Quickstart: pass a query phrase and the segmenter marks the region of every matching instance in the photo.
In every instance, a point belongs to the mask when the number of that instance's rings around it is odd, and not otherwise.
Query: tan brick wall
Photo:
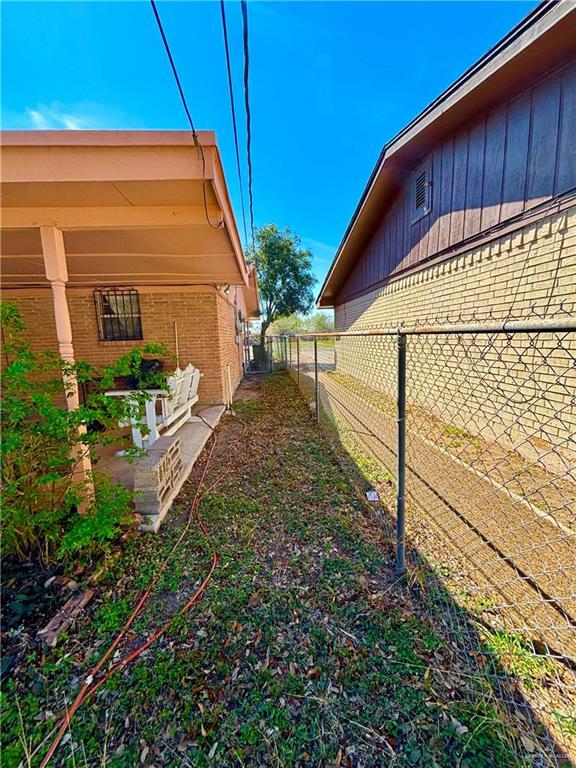
[[[67,296],[72,325],[73,340],[76,357],[97,365],[109,363],[135,346],[145,343],[163,343],[169,355],[165,360],[165,371],[175,368],[175,335],[174,322],[177,321],[179,342],[179,363],[182,368],[190,362],[204,373],[199,389],[200,402],[208,404],[226,402],[228,389],[225,373],[225,364],[229,359],[233,365],[232,374],[233,385],[237,384],[238,370],[232,350],[233,336],[221,305],[223,300],[214,290],[208,289],[204,292],[182,290],[166,292],[155,290],[139,289],[143,334],[143,342],[108,342],[99,340],[96,313],[92,291],[79,289],[68,289]],[[57,343],[51,290],[21,291],[5,289],[3,299],[17,303],[27,327],[27,336],[36,352],[46,349],[58,350]]]
[[[536,314],[548,316],[576,310],[576,206],[508,235],[336,307],[335,318],[337,330],[355,330],[463,320],[513,317],[526,318]],[[576,432],[576,409],[571,401],[576,389],[575,334],[524,334],[513,337],[409,337],[408,342],[408,397],[448,422],[489,433],[515,431],[516,441],[533,435],[547,442],[574,448],[573,437]],[[337,343],[338,369],[369,383],[372,388],[394,394],[395,346],[368,340],[344,339]]]
[[[25,292],[2,289],[2,301],[8,301],[16,304],[26,325],[25,335],[35,352],[41,352],[45,350],[58,351],[52,296],[50,289],[43,291],[37,291],[30,295],[23,293]]]
[[[224,382],[225,400],[229,400],[229,389],[227,367],[228,365],[230,370],[230,382],[233,394],[242,377],[242,338],[236,329],[236,306],[233,302],[233,289],[228,295],[219,293],[217,297],[217,305],[218,325],[220,341],[220,356],[221,368],[225,378]]]
[[[531,316],[533,304],[541,314],[550,301],[548,315],[558,308],[561,299],[565,299],[565,310],[574,312],[576,304],[576,205],[568,210],[548,217],[536,225],[531,225],[439,264],[425,269],[336,307],[335,320],[337,329],[356,329],[419,323],[427,320],[456,321],[460,315],[468,319],[475,315],[482,320],[490,313],[496,318],[506,318],[511,312],[514,317]]]

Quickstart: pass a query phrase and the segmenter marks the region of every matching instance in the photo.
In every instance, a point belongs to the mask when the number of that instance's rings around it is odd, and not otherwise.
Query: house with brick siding
[[[83,359],[95,364],[109,363],[136,345],[149,342],[162,343],[168,352],[164,371],[190,363],[203,373],[198,391],[200,404],[227,404],[243,374],[243,332],[246,322],[259,314],[255,274],[245,261],[226,185],[222,164],[214,133],[199,131],[197,147],[189,131],[8,131],[2,133],[2,226],[1,286],[3,299],[16,303],[27,326],[28,337],[35,350],[55,349],[66,359]]]
[[[317,306],[334,308],[336,330],[354,332],[407,325],[452,324],[574,315],[576,305],[576,4],[569,2],[541,4],[383,148],[321,289]],[[551,356],[573,388],[558,386],[559,390],[517,418],[510,398],[533,402],[534,387],[545,389],[552,375],[544,363],[533,374],[524,363],[535,355],[529,336],[524,335],[503,350],[486,352],[481,384],[469,375],[469,359],[474,357],[474,337],[466,337],[458,346],[445,341],[425,346],[411,369],[411,404],[432,410],[450,423],[481,434],[499,418],[509,430],[538,437],[548,446],[551,433],[558,444],[571,443],[576,427],[576,412],[571,401],[575,385],[574,340],[566,339],[560,347],[554,337],[539,338],[539,355]],[[336,371],[394,396],[394,385],[384,373],[395,370],[395,349],[342,336],[336,343]]]
[[[474,318],[525,318],[531,314],[550,315],[563,303],[564,311],[573,311],[576,292],[576,6],[572,2],[543,3],[384,146],[321,289],[317,305],[334,308],[336,330],[354,330],[438,320],[442,322]]]

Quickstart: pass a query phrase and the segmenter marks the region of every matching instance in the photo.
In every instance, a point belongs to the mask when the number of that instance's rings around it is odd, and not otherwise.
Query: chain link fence
[[[460,654],[460,672],[476,679],[515,716],[526,765],[570,765],[576,753],[576,319],[565,316],[559,319],[432,326],[270,338],[268,350],[275,367],[287,368],[328,433],[340,442],[364,473],[367,487],[376,490],[386,513],[381,517],[396,545],[397,570],[423,580],[428,608],[432,610],[443,635]]]

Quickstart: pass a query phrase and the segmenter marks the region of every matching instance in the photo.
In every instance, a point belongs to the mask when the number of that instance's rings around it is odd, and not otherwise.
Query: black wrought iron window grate
[[[138,292],[134,289],[108,288],[104,289],[95,289],[94,294],[100,341],[106,341],[139,340],[143,339],[140,306]]]

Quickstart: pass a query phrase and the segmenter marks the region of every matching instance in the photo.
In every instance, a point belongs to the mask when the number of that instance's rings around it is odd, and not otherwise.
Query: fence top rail
[[[274,338],[295,338],[304,340],[325,339],[347,337],[427,335],[428,334],[449,335],[492,333],[504,333],[509,334],[539,332],[571,332],[576,331],[576,317],[569,316],[564,318],[517,320],[509,320],[486,323],[454,324],[411,326],[400,326],[391,328],[369,329],[358,331],[339,331],[316,333],[290,334],[277,334]]]

